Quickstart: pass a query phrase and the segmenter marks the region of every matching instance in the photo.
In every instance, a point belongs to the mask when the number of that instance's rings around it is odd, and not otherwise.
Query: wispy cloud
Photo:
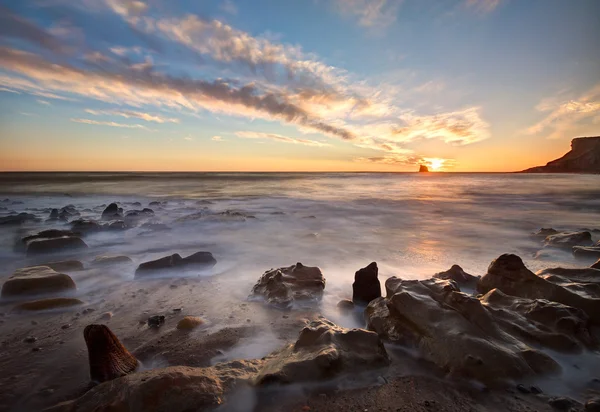
[[[114,127],[124,128],[137,129],[141,129],[149,131],[155,131],[150,129],[143,125],[137,124],[126,124],[109,121],[97,121],[89,119],[79,118],[71,118],[70,120],[73,122],[86,124],[93,125],[105,126]]]
[[[356,18],[359,25],[363,27],[372,28],[376,28],[380,30],[384,29],[391,25],[396,21],[399,7],[403,0],[333,0],[335,9],[342,15],[352,16]]]
[[[125,110],[99,110],[87,109],[85,110],[88,114],[97,115],[114,116],[118,116],[126,118],[137,118],[148,122],[163,123],[179,123],[180,121],[178,118],[164,117],[162,115],[137,111]]]
[[[485,14],[493,12],[504,0],[466,0],[464,4],[466,7],[479,13]]]
[[[189,136],[187,136],[183,138],[184,140],[188,141],[192,141],[194,140],[193,137]]]
[[[51,104],[50,102],[43,100],[39,99],[35,100],[40,104],[50,106]]]
[[[330,146],[330,144],[325,143],[317,141],[305,139],[295,138],[272,133],[257,132],[249,131],[239,131],[234,134],[240,138],[259,139],[268,139],[286,143],[298,144],[317,147],[323,147]]]
[[[224,141],[222,137],[217,135],[216,135],[212,137],[211,140],[219,142]]]
[[[573,99],[566,99],[552,98],[542,100],[536,107],[537,111],[549,113],[542,120],[525,130],[526,134],[535,134],[548,133],[547,137],[553,139],[568,136],[577,125],[586,120],[591,120],[595,123],[600,123],[600,83],[584,93]]]

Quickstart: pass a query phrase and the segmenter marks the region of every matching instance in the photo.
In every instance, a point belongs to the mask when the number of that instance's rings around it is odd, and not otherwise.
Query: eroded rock
[[[520,257],[512,254],[503,254],[491,263],[486,274],[478,281],[477,290],[481,293],[486,293],[495,288],[509,295],[531,299],[544,299],[581,309],[587,314],[594,323],[600,323],[600,299],[592,298],[586,296],[536,275],[525,267]]]
[[[587,231],[582,231],[578,232],[567,232],[559,233],[547,236],[545,240],[545,245],[547,246],[570,249],[574,246],[587,246],[592,244],[592,240],[591,233]]]
[[[308,302],[320,300],[325,286],[325,279],[318,267],[308,267],[299,262],[297,264],[287,267],[272,269],[264,273],[253,288],[251,296],[264,298],[266,302],[274,306],[282,308],[288,308],[292,306],[294,302]]]
[[[387,298],[380,298],[371,302],[365,312],[368,321],[369,329],[376,331],[383,338],[417,348],[424,357],[437,365],[449,375],[476,379],[487,384],[491,384],[538,374],[548,374],[560,372],[560,367],[552,358],[532,348],[522,341],[522,337],[511,334],[504,324],[510,320],[496,319],[494,310],[488,310],[488,301],[483,298],[481,300],[461,292],[454,281],[433,279],[425,280],[404,280],[393,277],[386,281]],[[528,319],[513,316],[521,327],[528,324]],[[528,331],[532,333],[537,331],[533,325]]]
[[[39,220],[35,215],[23,212],[22,213],[10,215],[8,216],[0,217],[0,225],[19,225],[28,222],[35,222]]]
[[[177,329],[182,330],[191,330],[196,328],[204,324],[204,320],[202,318],[193,316],[185,316],[184,318],[180,320],[177,324]]]
[[[47,266],[36,266],[32,267],[19,269],[2,285],[1,297],[9,297],[64,292],[76,289],[75,283],[70,276],[56,271]]]
[[[115,203],[111,203],[103,211],[101,216],[102,220],[115,220],[119,219],[123,217],[123,210]]]
[[[153,274],[175,269],[181,269],[208,268],[214,266],[217,262],[212,253],[202,251],[193,254],[183,259],[179,254],[175,254],[158,259],[153,261],[145,262],[139,265],[136,271],[135,277],[148,274]]]
[[[45,310],[62,308],[80,305],[84,303],[80,300],[75,298],[68,298],[61,297],[57,298],[49,298],[26,302],[21,303],[15,307],[16,310],[33,311]]]
[[[128,374],[136,370],[139,364],[137,360],[121,343],[111,330],[106,325],[90,324],[84,330],[84,338],[87,346],[91,381],[97,382],[105,382]]]
[[[453,280],[460,286],[475,287],[479,277],[466,273],[460,266],[455,264],[448,270],[444,272],[440,272],[434,275],[433,278],[444,280]]]
[[[376,262],[372,262],[367,266],[359,270],[355,273],[355,279],[352,286],[353,290],[353,297],[352,299],[355,304],[364,305],[368,305],[369,302],[381,296],[381,286],[378,277],[378,268]]]

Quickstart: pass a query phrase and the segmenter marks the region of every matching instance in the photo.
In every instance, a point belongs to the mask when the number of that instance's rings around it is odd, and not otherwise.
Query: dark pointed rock
[[[381,296],[381,286],[378,277],[378,268],[376,262],[373,262],[366,267],[359,270],[355,274],[355,279],[352,286],[353,290],[353,297],[352,299],[355,304],[364,305],[368,305],[373,300]]]

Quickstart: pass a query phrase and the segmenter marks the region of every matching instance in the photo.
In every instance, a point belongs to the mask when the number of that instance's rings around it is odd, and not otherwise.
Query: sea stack
[[[428,167],[424,165],[420,165],[419,170],[420,173],[424,173],[429,172]]]

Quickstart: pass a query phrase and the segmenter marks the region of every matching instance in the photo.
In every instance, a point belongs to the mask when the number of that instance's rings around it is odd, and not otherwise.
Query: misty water
[[[503,253],[516,253],[532,271],[554,266],[575,267],[589,264],[575,259],[570,252],[552,250],[536,255],[542,248],[541,240],[529,235],[543,226],[568,230],[588,228],[596,241],[600,237],[600,176],[595,175],[398,173],[394,174],[352,173],[179,173],[157,174],[131,173],[9,173],[0,175],[0,217],[21,212],[34,213],[41,221],[20,226],[3,226],[0,231],[0,264],[3,280],[17,268],[64,258],[75,258],[87,265],[98,255],[127,255],[135,264],[72,275],[79,286],[76,293],[92,303],[110,301],[120,286],[132,284],[137,264],[175,253],[185,256],[201,250],[212,252],[218,263],[211,270],[169,274],[169,278],[202,277],[217,283],[220,292],[201,302],[190,302],[190,294],[174,288],[170,303],[196,307],[205,315],[206,306],[216,307],[225,314],[231,305],[246,302],[253,285],[265,270],[301,262],[305,265],[320,267],[327,281],[323,301],[311,310],[345,327],[364,327],[361,316],[340,314],[336,308],[338,300],[351,297],[354,272],[373,261],[377,262],[382,283],[390,276],[412,279],[428,278],[456,263],[472,275],[483,275],[491,261]],[[47,221],[51,209],[73,205],[80,214],[79,218],[98,220],[105,206],[115,201],[126,211],[151,207],[155,213],[127,230],[88,233],[84,239],[89,247],[81,252],[47,257],[27,257],[16,245],[22,236],[49,228],[69,229],[68,222]],[[271,318],[264,318],[265,331],[222,353],[213,362],[230,359],[262,357],[282,344]],[[144,301],[144,309],[153,312],[163,308],[161,296]],[[208,327],[215,331],[222,327],[219,320],[207,318]],[[593,371],[585,371],[580,379],[587,379]]]

